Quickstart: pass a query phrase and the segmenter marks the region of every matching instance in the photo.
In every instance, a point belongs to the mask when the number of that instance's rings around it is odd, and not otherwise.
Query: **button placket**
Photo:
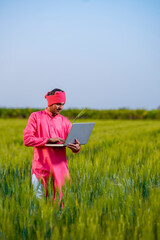
[[[51,118],[50,124],[51,136],[52,138],[54,133],[54,128],[53,119]]]

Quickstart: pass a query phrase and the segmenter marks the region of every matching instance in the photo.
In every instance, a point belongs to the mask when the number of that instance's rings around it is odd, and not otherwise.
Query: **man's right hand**
[[[65,140],[59,137],[57,138],[50,138],[47,140],[47,144],[50,143],[59,143],[57,142],[61,143],[64,143],[65,141]]]

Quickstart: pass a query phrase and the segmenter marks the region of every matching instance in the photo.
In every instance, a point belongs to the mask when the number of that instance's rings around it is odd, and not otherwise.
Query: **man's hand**
[[[77,152],[80,150],[80,143],[76,138],[74,143],[69,143],[67,147],[71,149],[72,151],[76,153]]]
[[[59,137],[57,138],[49,138],[47,141],[47,143],[59,143],[57,142],[61,143],[64,143],[65,141],[65,140]]]

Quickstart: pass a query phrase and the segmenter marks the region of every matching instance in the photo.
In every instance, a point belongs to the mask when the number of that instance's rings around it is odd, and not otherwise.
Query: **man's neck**
[[[47,106],[47,110],[51,113],[52,117],[56,116],[57,115],[59,114],[53,113],[52,110],[51,112]]]

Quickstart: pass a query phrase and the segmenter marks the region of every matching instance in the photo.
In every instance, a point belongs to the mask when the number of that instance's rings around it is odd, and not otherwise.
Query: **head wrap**
[[[48,107],[52,105],[53,104],[65,102],[64,103],[66,102],[66,96],[64,90],[63,92],[59,91],[56,91],[54,95],[47,95],[51,92],[49,92],[45,95],[45,99],[46,98],[48,103]]]

